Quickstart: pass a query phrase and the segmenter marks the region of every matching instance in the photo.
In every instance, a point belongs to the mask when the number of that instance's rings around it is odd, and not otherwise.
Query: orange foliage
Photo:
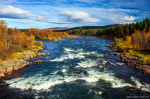
[[[35,39],[50,40],[62,39],[60,38],[62,37],[68,36],[68,33],[66,32],[54,32],[51,30],[42,30],[34,29],[30,29],[25,32],[27,35],[31,35],[31,34],[35,36]]]
[[[8,29],[6,24],[4,20],[1,20],[0,23],[0,57],[1,59],[5,59],[11,55],[11,54],[17,50],[20,50],[22,48],[29,48],[33,46],[34,42],[34,36],[32,35],[27,36],[26,34],[17,29],[10,29],[8,34]]]
[[[147,33],[145,28],[143,31],[135,30],[135,33],[131,35],[131,44],[135,47],[139,47],[140,49],[149,50],[150,50],[150,28],[148,32]]]
[[[34,29],[30,29],[24,32],[22,32],[18,29],[8,29],[6,24],[4,20],[1,20],[0,23],[0,59],[5,59],[13,54],[15,51],[20,50],[23,48],[32,48],[35,42],[34,42],[36,37],[36,39],[48,40],[52,40],[61,39],[61,37],[64,37],[68,35],[68,33],[66,32],[54,32],[51,30],[42,30]]]

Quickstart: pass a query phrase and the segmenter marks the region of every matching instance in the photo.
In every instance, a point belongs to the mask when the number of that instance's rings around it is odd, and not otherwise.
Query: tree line
[[[82,29],[69,30],[68,33],[76,35],[84,35],[99,36],[107,38],[110,38],[115,40],[116,39],[117,41],[119,37],[122,41],[127,42],[131,44],[133,49],[139,48],[137,49],[145,50],[149,51],[150,49],[150,20],[149,18],[147,18],[142,21],[138,22],[138,20],[136,23],[132,23],[123,25],[119,25],[111,27],[110,27],[103,29],[84,29],[80,28]]]
[[[33,29],[34,28],[30,29],[24,30],[25,34],[30,35],[31,35],[31,34],[35,36],[35,39],[42,40],[57,40],[63,38],[61,37],[65,37],[69,35],[68,34],[67,32],[54,32],[51,30],[45,30]]]
[[[149,29],[150,23],[150,19],[148,18],[147,18],[145,19],[144,20],[139,22],[137,21],[136,23],[132,23],[124,25],[119,25],[110,27],[103,29],[82,29],[82,28],[80,29],[68,30],[68,33],[72,34],[85,35],[89,35],[102,36],[111,37],[111,38],[115,37],[124,38],[128,35],[132,35],[130,34],[134,33],[134,30],[138,30],[142,31],[142,30],[146,29],[147,32]]]

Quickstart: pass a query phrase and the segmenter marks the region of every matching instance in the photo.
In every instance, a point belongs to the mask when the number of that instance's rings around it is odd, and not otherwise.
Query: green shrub
[[[42,38],[41,35],[40,36],[39,34],[35,36],[35,40],[36,39],[40,40]]]
[[[16,50],[16,52],[24,52],[24,49],[23,48],[19,50]]]
[[[42,42],[38,41],[36,41],[34,45],[37,46],[42,46],[44,44]]]

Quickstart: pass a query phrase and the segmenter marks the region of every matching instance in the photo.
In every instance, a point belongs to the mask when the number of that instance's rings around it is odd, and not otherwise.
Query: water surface
[[[52,54],[49,56],[35,58],[35,60],[44,60],[45,62],[41,64],[34,65],[30,65],[30,66],[16,72],[15,72],[10,76],[6,78],[1,82],[0,89],[1,94],[0,97],[9,99],[12,98],[47,99],[120,99],[137,96],[138,97],[142,96],[149,99],[150,89],[150,75],[146,74],[142,74],[142,73],[136,70],[132,66],[128,66],[124,63],[115,60],[119,57],[114,56],[114,52],[104,52],[110,49],[105,46],[110,44],[109,40],[101,38],[89,36],[77,36],[80,38],[65,38],[59,41],[42,41],[47,48],[41,52],[48,52]]]

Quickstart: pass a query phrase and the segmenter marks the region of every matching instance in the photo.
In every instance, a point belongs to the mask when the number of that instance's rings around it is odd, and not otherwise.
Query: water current
[[[1,92],[0,98],[7,99],[14,99],[18,98],[22,99],[113,99],[136,98],[149,98],[150,90],[150,74],[144,74],[136,70],[134,67],[126,65],[125,63],[115,60],[120,58],[116,56],[115,57],[114,52],[104,52],[110,48],[104,47],[112,43],[107,39],[89,36],[77,36],[77,38],[69,37],[63,38],[63,40],[57,41],[42,41],[47,48],[41,52],[48,52],[52,54],[50,56],[40,57],[35,58],[34,60],[44,60],[45,62],[41,64],[31,65],[13,73],[9,76],[4,79],[0,82],[0,94]]]

